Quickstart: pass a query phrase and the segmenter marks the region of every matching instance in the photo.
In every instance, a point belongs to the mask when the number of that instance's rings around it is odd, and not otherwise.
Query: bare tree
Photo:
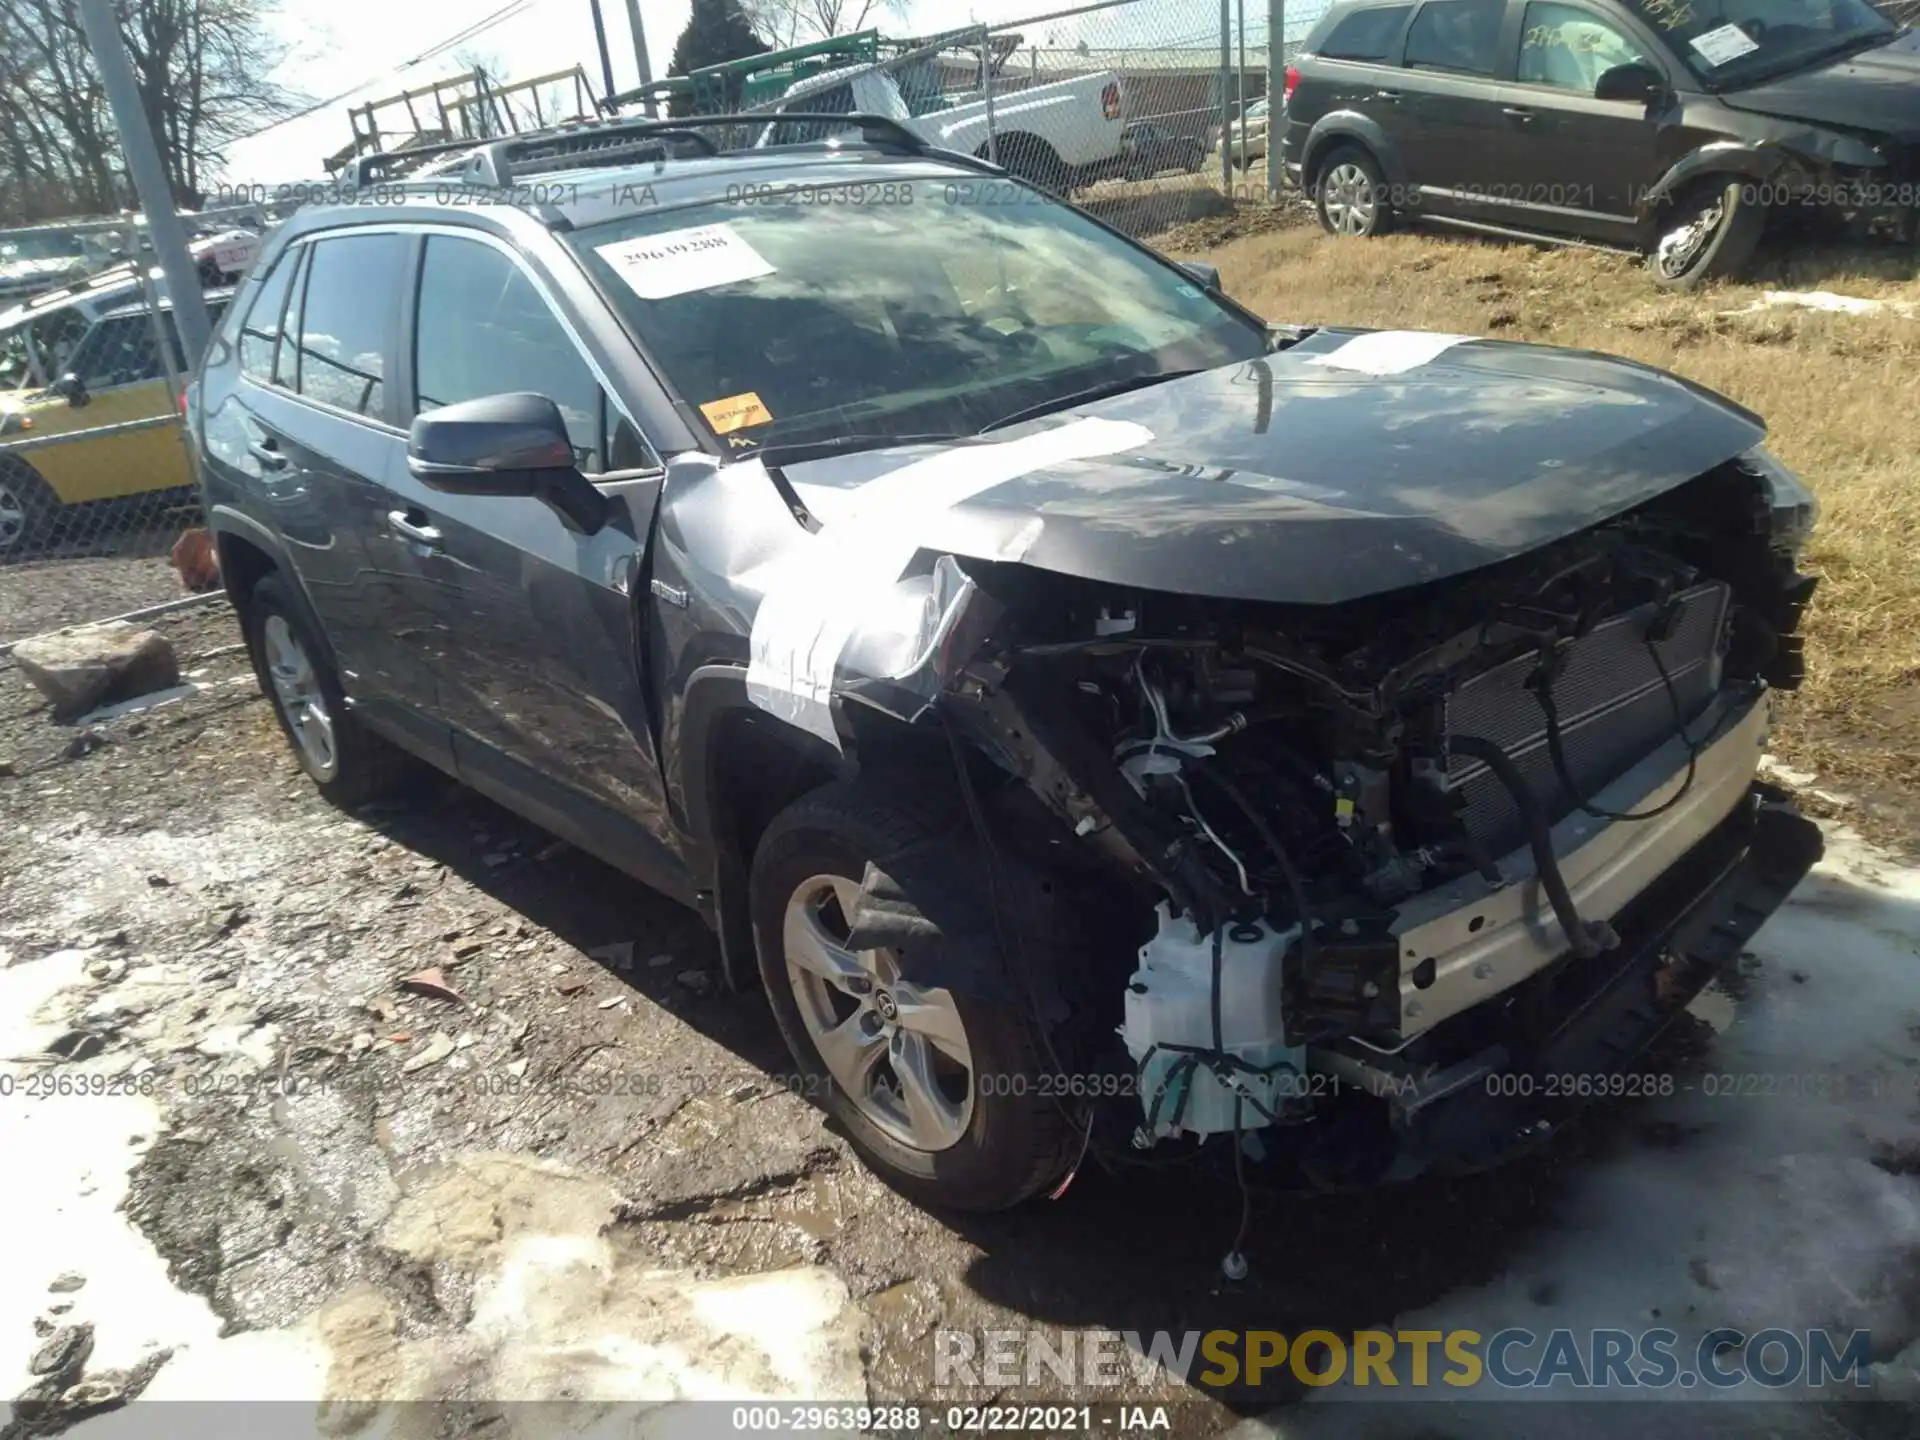
[[[907,12],[907,0],[756,0],[748,9],[758,31],[777,47],[783,48],[857,31],[879,24],[884,17],[900,18]]]
[[[267,79],[285,52],[270,30],[279,0],[121,0],[119,20],[142,100],[178,200],[197,205],[204,171],[226,145],[292,111],[299,98]],[[0,220],[17,220],[118,207],[122,202],[118,142],[73,0],[0,0]]]

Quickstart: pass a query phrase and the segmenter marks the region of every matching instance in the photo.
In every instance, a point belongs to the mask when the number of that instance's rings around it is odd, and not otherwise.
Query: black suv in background
[[[762,983],[807,1086],[893,1184],[949,1206],[1000,1207],[1061,1181],[1086,1153],[1227,1147],[1260,1130],[1276,1163],[1336,1186],[1495,1160],[1553,1130],[1547,1075],[1616,1073],[1752,934],[1819,854],[1819,833],[1754,780],[1775,687],[1797,685],[1811,495],[1765,450],[1758,418],[1671,375],[1592,354],[1404,332],[1270,326],[1224,297],[1207,266],[1177,266],[1054,198],[876,117],[800,115],[856,134],[722,153],[691,121],[631,122],[487,145],[445,176],[418,175],[295,215],[272,237],[192,384],[188,419],[225,582],[261,681],[304,767],[330,798],[365,799],[421,758],[703,914],[734,988]]]
[[[1857,0],[1353,0],[1333,6],[1311,33],[1287,76],[1282,148],[1287,173],[1313,195],[1324,226],[1337,236],[1377,235],[1397,220],[1430,221],[1491,232],[1628,247],[1648,253],[1657,283],[1675,289],[1739,271],[1771,219],[1801,219],[1912,238],[1920,201],[1920,38]]]

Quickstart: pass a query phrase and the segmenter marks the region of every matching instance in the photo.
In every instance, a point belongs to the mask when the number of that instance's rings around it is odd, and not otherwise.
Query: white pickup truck
[[[968,94],[915,115],[893,74],[868,67],[848,67],[821,73],[790,86],[770,112],[869,113],[896,119],[931,145],[994,160],[1022,178],[1063,194],[1085,179],[1109,173],[1123,152],[1123,98],[1119,76],[1107,71],[1004,92]],[[763,131],[757,144],[806,138],[791,126]]]

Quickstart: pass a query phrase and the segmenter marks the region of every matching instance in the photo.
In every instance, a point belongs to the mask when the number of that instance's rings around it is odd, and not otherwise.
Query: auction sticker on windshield
[[[747,427],[769,423],[774,418],[756,392],[751,391],[703,403],[699,408],[716,434],[728,434]]]
[[[639,297],[657,300],[774,274],[774,267],[726,222],[633,238],[596,247],[596,252]]]
[[[1718,67],[1759,50],[1759,45],[1736,24],[1728,23],[1690,39],[1690,45],[1708,64]]]

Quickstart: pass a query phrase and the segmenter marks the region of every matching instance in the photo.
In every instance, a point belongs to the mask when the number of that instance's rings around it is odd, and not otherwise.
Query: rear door
[[[1504,39],[1519,19],[1504,0],[1426,0],[1415,13],[1404,38],[1403,65],[1397,88],[1384,88],[1380,97],[1400,118],[1390,131],[1401,152],[1422,211],[1479,217],[1488,197],[1511,186],[1516,138],[1504,110],[1506,88],[1499,82],[1503,58],[1511,52]]]
[[[536,271],[505,243],[469,230],[427,235],[407,308],[414,321],[409,359],[409,413],[490,395],[534,391],[555,401],[566,420],[580,469],[617,500],[608,526],[591,537],[570,530],[549,506],[533,498],[452,495],[403,480],[404,523],[427,537],[406,609],[431,616],[431,656],[463,779],[602,853],[649,842],[621,831],[634,821],[652,833],[666,832],[664,800],[638,664],[638,626],[645,604],[642,560],[663,471],[653,451],[617,401]]]
[[[420,617],[406,607],[419,558],[389,529],[390,485],[405,472],[405,442],[392,381],[400,332],[400,302],[414,238],[397,230],[359,229],[315,236],[284,255],[261,288],[240,336],[242,379],[234,396],[243,416],[230,461],[244,474],[244,489],[267,512],[260,516],[280,537],[333,650],[348,696],[377,720],[404,731],[429,755],[450,764],[445,727],[434,718],[439,705],[430,668],[419,662]]]
[[[1530,0],[1524,5],[1513,88],[1502,112],[1513,132],[1516,224],[1606,239],[1629,240],[1636,231],[1632,197],[1657,177],[1658,121],[1645,102],[1594,99],[1595,84],[1605,71],[1626,64],[1643,64],[1665,73],[1656,47],[1636,36],[1622,21],[1578,0]]]

